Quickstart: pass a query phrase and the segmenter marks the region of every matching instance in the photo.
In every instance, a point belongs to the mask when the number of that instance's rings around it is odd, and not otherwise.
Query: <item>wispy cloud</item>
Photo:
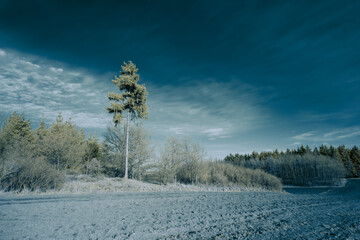
[[[62,73],[63,71],[63,69],[61,68],[50,67],[49,69],[54,72],[57,73]]]
[[[147,84],[149,91],[150,120],[157,125],[152,127],[158,128],[161,132],[164,126],[175,126],[183,132],[185,131],[200,135],[206,135],[210,137],[228,136],[242,132],[246,132],[262,126],[270,122],[270,112],[260,105],[265,100],[259,96],[257,89],[239,82],[223,83],[219,83],[211,79],[205,79],[201,81],[194,80],[191,85],[186,84],[176,87],[165,86],[161,87],[154,86]]]
[[[348,127],[340,129],[336,129],[329,131],[325,132],[315,131],[306,132],[292,137],[292,139],[300,141],[303,143],[313,142],[317,143],[336,142],[340,142],[344,140],[350,140],[355,137],[360,136],[360,127],[358,126],[351,126],[353,127]],[[295,143],[300,145],[300,142]]]
[[[354,137],[359,136],[360,136],[360,127],[358,126],[353,126],[355,127],[351,127],[342,129],[338,129],[334,131],[326,133],[325,135],[326,137],[330,137],[338,139],[345,139]]]
[[[65,119],[71,117],[78,126],[86,128],[105,128],[109,118],[103,108],[106,103],[106,86],[100,83],[96,86],[91,84],[94,77],[86,71],[69,67],[60,67],[58,63],[42,59],[38,57],[25,55],[14,51],[10,51],[0,50],[0,94],[1,98],[0,105],[2,111],[9,112],[16,111],[21,112],[31,119],[39,119],[43,113],[46,120],[51,121],[55,119],[58,112],[62,112]]]
[[[315,132],[316,131],[312,131],[310,132],[306,132],[299,135],[293,136],[292,138],[296,140],[306,140],[314,136]]]
[[[302,112],[298,114],[297,118],[305,122],[325,122],[337,120],[346,120],[351,119],[355,117],[355,113],[345,112],[323,113],[319,114],[320,113],[306,112]]]
[[[185,130],[183,128],[179,127],[170,127],[166,129],[168,130],[167,131],[171,134],[180,135],[184,134]]]
[[[202,133],[206,134],[208,136],[209,140],[216,140],[218,138],[226,138],[230,137],[228,130],[229,129],[219,128],[211,128],[209,129],[203,130]]]
[[[346,134],[337,136],[339,140],[340,139],[351,138],[351,137],[360,136],[360,130]]]

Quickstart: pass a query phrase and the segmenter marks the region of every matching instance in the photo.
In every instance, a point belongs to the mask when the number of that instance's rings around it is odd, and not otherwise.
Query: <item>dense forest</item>
[[[360,177],[360,153],[359,148],[355,146],[349,149],[342,145],[338,147],[322,145],[313,149],[308,146],[302,145],[295,149],[282,151],[275,150],[271,152],[263,152],[259,153],[254,151],[250,154],[230,154],[225,157],[224,161],[235,165],[253,169],[261,169],[266,172],[276,176],[280,178],[284,184],[307,185],[317,185],[330,184],[343,177],[352,178],[356,178]]]

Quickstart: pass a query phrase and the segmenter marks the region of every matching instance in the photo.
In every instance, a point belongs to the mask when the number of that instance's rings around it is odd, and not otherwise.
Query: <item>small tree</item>
[[[59,170],[68,170],[77,172],[83,167],[81,166],[85,155],[86,147],[85,135],[82,130],[79,131],[76,125],[69,120],[64,122],[62,117],[60,113],[57,118],[55,122],[53,122],[43,137],[43,142],[42,155],[45,156],[48,162],[53,165]]]
[[[139,79],[139,74],[137,74],[138,70],[135,64],[130,61],[127,64],[125,61],[123,66],[121,66],[122,70],[119,76],[115,76],[115,79],[111,81],[119,87],[120,93],[116,93],[110,92],[108,98],[111,102],[110,103],[111,107],[106,107],[106,110],[110,113],[114,113],[113,121],[116,127],[121,122],[124,116],[126,112],[127,118],[126,143],[125,150],[125,174],[124,178],[127,179],[128,177],[128,155],[129,135],[130,117],[132,121],[139,118],[142,119],[147,118],[147,114],[148,116],[146,101],[147,103],[147,93],[145,85],[140,85],[137,83]]]
[[[95,135],[90,134],[87,140],[86,141],[86,149],[84,159],[85,157],[85,162],[91,161],[92,159],[96,158],[97,160],[101,159],[101,145],[99,144],[97,136]]]
[[[1,129],[0,134],[0,154],[5,153],[6,149],[12,146],[21,142],[27,150],[33,150],[34,146],[34,136],[30,124],[30,120],[25,120],[24,115],[19,115],[14,111],[10,117],[5,121]]]
[[[161,152],[159,166],[159,175],[161,183],[176,182],[176,176],[178,169],[181,165],[183,162],[183,149],[182,142],[176,138],[172,137],[166,140],[168,141],[166,142],[164,147]]]
[[[177,176],[177,177],[181,182],[188,183],[197,183],[199,174],[200,172],[200,163],[203,162],[205,156],[205,152],[203,148],[198,144],[192,142],[189,138],[186,138],[182,140],[182,147],[183,161],[182,165],[178,171]]]

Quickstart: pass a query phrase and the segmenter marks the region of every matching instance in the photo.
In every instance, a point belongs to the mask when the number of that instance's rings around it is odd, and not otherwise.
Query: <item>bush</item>
[[[208,162],[206,163],[201,163],[202,172],[199,178],[198,177],[198,182],[202,184],[212,185],[227,186],[237,185],[247,187],[251,187],[262,188],[268,190],[273,190],[278,191],[282,189],[282,185],[280,179],[272,175],[268,174],[261,170],[256,170],[248,169],[237,166],[231,164],[220,162]]]
[[[200,164],[204,160],[205,153],[202,147],[198,144],[194,143],[188,138],[180,140],[173,137],[168,139],[164,147],[161,152],[160,160],[158,163],[158,170],[159,182],[166,184],[166,183],[178,181],[184,183],[196,183],[199,175],[201,171]]]
[[[65,175],[60,172],[56,170],[48,163],[42,158],[25,158],[16,153],[10,153],[0,160],[1,161],[0,168],[0,188],[5,191],[21,191],[25,189],[32,191],[38,190],[45,191],[49,189],[60,189],[65,179]]]
[[[100,161],[99,161],[95,158],[94,158],[91,160],[86,162],[84,166],[84,172],[85,174],[89,174],[93,176],[96,176],[101,174],[103,170],[103,169],[101,165]]]

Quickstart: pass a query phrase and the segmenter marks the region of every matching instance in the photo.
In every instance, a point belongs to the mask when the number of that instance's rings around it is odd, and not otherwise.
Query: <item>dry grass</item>
[[[39,191],[41,190],[30,191],[26,189],[21,192],[17,192],[17,194],[78,194],[101,193],[110,193],[133,192],[176,192],[180,191],[187,192],[232,192],[255,191],[268,191],[268,189],[260,187],[249,187],[237,185],[221,186],[199,184],[197,185],[190,185],[178,183],[174,183],[163,185],[144,182],[130,179],[126,180],[121,178],[111,178],[100,176],[95,177],[88,175],[73,175],[71,176],[67,176],[67,179],[60,190],[48,190],[45,192]]]

